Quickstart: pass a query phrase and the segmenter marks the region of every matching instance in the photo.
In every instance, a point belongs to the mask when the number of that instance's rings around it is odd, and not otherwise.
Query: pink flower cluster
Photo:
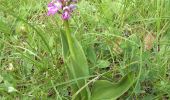
[[[77,0],[52,0],[48,5],[48,11],[47,15],[50,15],[48,16],[52,15],[57,14],[55,13],[62,14],[62,19],[64,20],[68,20],[70,18],[71,14],[76,7],[75,2],[76,4]]]

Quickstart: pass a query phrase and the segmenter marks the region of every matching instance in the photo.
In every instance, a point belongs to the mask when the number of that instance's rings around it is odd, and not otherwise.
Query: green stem
[[[74,47],[74,41],[71,34],[71,30],[70,29],[68,20],[67,20],[65,21],[64,22],[65,29],[66,31],[66,35],[68,43],[69,50],[71,55],[72,55],[73,59],[74,58],[76,57],[72,54],[74,54],[73,47],[74,49],[73,45]]]
[[[66,36],[68,41],[69,47],[71,46],[72,48],[73,42],[73,41],[71,37],[71,32],[69,27],[69,23],[67,19],[65,22],[64,20],[64,24],[66,31]]]

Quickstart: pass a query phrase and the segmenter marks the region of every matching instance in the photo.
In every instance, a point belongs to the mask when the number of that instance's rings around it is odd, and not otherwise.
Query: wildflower
[[[67,20],[71,17],[71,13],[75,10],[76,6],[77,5],[73,4],[77,2],[77,0],[51,0],[53,1],[49,3],[48,6],[48,11],[47,15],[53,15],[57,13],[62,14],[61,17],[63,20]]]
[[[59,11],[62,7],[62,4],[60,0],[56,0],[55,2],[54,0],[48,4],[48,11],[47,15],[53,15]]]
[[[62,19],[64,20],[68,20],[70,17],[70,12],[67,8],[66,11],[65,9],[62,15]]]

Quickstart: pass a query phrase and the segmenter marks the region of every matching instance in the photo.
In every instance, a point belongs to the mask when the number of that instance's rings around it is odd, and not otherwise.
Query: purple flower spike
[[[53,15],[57,13],[62,7],[62,3],[58,0],[55,2],[53,1],[48,4],[48,11],[47,15],[50,16],[48,15]]]
[[[62,14],[61,18],[64,20],[68,20],[71,16],[72,13],[76,8],[75,2],[76,4],[78,0],[52,0],[48,5],[48,11],[47,15],[53,15],[57,13]]]

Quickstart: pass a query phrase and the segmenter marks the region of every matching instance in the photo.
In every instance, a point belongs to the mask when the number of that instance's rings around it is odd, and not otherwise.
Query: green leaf
[[[66,62],[67,66],[67,70],[69,77],[71,80],[75,80],[75,84],[72,84],[73,94],[75,93],[81,88],[87,84],[87,80],[86,78],[79,80],[78,80],[79,78],[88,77],[89,75],[89,69],[86,57],[83,50],[81,45],[80,44],[77,40],[75,36],[72,35],[70,30],[69,28],[69,24],[66,20],[64,23],[64,24],[66,28],[66,34],[65,32],[62,36],[63,47],[64,61]],[[88,100],[86,99],[90,98],[90,92],[88,87],[87,87],[83,89],[82,90],[77,96],[75,99],[78,100]]]
[[[121,81],[115,84],[106,80],[99,80],[94,83],[92,90],[92,100],[114,100],[121,96],[122,95],[133,85],[134,81],[134,74],[130,73],[129,74],[123,77]]]
[[[61,30],[61,38],[62,48],[62,52],[64,59],[64,60],[66,63],[66,67],[67,73],[69,77],[70,80],[75,79],[76,82],[78,82],[75,78],[75,73],[73,67],[74,69],[74,66],[72,62],[73,61],[69,61],[72,59],[69,59],[69,53],[70,55],[69,50],[69,45],[67,40],[66,33],[65,34],[63,30]],[[78,84],[72,84],[71,87],[72,87],[72,91],[75,92],[79,89],[77,85]],[[81,97],[79,94],[76,99],[79,100],[77,99],[81,99]]]
[[[49,40],[49,47],[51,47],[52,48],[54,44],[54,37],[50,37]]]
[[[2,32],[8,34],[9,34],[11,29],[9,28],[11,27],[7,27],[10,25],[8,25],[4,22],[1,20],[0,21],[0,32]]]
[[[0,74],[0,84],[3,80],[3,78]]]
[[[97,59],[96,56],[94,49],[91,45],[90,47],[88,47],[86,51],[87,53],[87,57],[93,65],[94,64],[95,64]]]
[[[69,52],[69,50],[68,43],[66,35],[62,30],[61,33],[61,38],[62,48],[62,52],[65,60],[68,56]]]
[[[110,63],[109,61],[105,60],[98,60],[97,62],[98,68],[105,68],[109,67]]]
[[[70,81],[71,79],[75,79],[74,75],[75,77],[74,72],[73,65],[69,58],[69,53],[70,55],[69,50],[69,45],[67,40],[66,33],[65,34],[63,30],[61,30],[61,38],[62,48],[62,52],[64,59],[64,60],[66,63],[66,67],[67,73],[69,77]],[[71,91],[75,92],[79,89],[78,88],[77,84],[72,84],[71,86],[73,90]],[[76,99],[81,99],[81,98],[80,94],[79,97],[78,95]]]
[[[70,59],[72,66],[70,65],[69,64],[68,68],[71,69],[71,73],[69,74],[72,74],[74,78],[73,79],[81,78],[84,77],[88,77],[89,75],[89,69],[86,57],[85,56],[84,52],[81,46],[78,41],[77,41],[75,37],[72,37],[73,41],[73,48],[69,48],[73,51],[71,52],[70,53]],[[86,88],[82,90],[80,94],[81,94],[81,100],[85,100],[87,99],[89,94],[88,95],[89,91],[88,93],[89,90],[87,86]],[[76,81],[77,83],[76,82],[78,89],[79,89],[83,87],[87,82],[87,79],[83,79]],[[77,89],[75,92],[78,91]],[[85,99],[82,99],[83,98]]]

